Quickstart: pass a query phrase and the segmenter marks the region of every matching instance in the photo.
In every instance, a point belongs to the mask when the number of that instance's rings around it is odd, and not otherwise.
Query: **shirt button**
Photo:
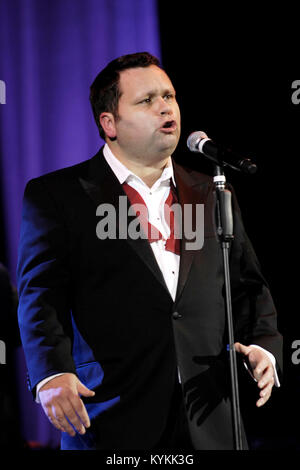
[[[182,316],[179,312],[175,311],[172,315],[174,320],[176,320],[182,318]]]

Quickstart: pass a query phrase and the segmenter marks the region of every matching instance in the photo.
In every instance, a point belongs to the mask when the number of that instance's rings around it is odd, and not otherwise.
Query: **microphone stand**
[[[220,166],[216,165],[214,179],[216,195],[216,217],[217,233],[222,246],[225,286],[226,308],[228,327],[230,362],[230,368],[232,395],[232,404],[233,422],[235,442],[235,450],[243,450],[242,439],[240,411],[239,396],[237,368],[236,353],[234,345],[234,340],[231,297],[230,275],[229,264],[229,252],[231,243],[234,238],[233,231],[233,224],[231,200],[231,192],[225,188],[226,179],[223,171]]]

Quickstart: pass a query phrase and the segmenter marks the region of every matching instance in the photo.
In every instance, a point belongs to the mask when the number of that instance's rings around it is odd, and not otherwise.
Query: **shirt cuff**
[[[271,360],[274,372],[274,384],[276,387],[280,387],[280,383],[277,372],[276,367],[276,360],[273,354],[260,346],[253,344],[252,344],[249,346],[257,348],[263,351],[269,358]],[[244,361],[244,364],[247,369],[255,381],[257,381],[256,380],[253,376],[246,363]]]

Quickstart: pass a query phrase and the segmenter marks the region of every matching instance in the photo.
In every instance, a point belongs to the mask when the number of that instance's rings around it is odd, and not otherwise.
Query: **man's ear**
[[[104,112],[100,114],[99,119],[101,125],[106,135],[111,139],[117,138],[116,137],[116,132],[115,119],[112,113],[106,112]]]

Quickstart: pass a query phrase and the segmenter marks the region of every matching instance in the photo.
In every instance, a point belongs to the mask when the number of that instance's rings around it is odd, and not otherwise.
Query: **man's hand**
[[[252,346],[245,346],[240,343],[235,343],[235,348],[237,352],[242,354],[247,357],[249,366],[250,365],[252,374],[258,383],[258,387],[261,389],[260,394],[260,399],[255,403],[259,407],[263,405],[267,402],[271,395],[274,382],[274,371],[272,363],[268,356],[261,350]]]
[[[74,373],[66,373],[50,380],[39,390],[39,398],[45,413],[52,424],[58,429],[69,434],[71,437],[75,436],[75,432],[71,425],[81,434],[85,434],[85,428],[90,427],[90,422],[88,414],[80,396],[90,397],[95,395],[95,392],[91,391],[81,383]]]

